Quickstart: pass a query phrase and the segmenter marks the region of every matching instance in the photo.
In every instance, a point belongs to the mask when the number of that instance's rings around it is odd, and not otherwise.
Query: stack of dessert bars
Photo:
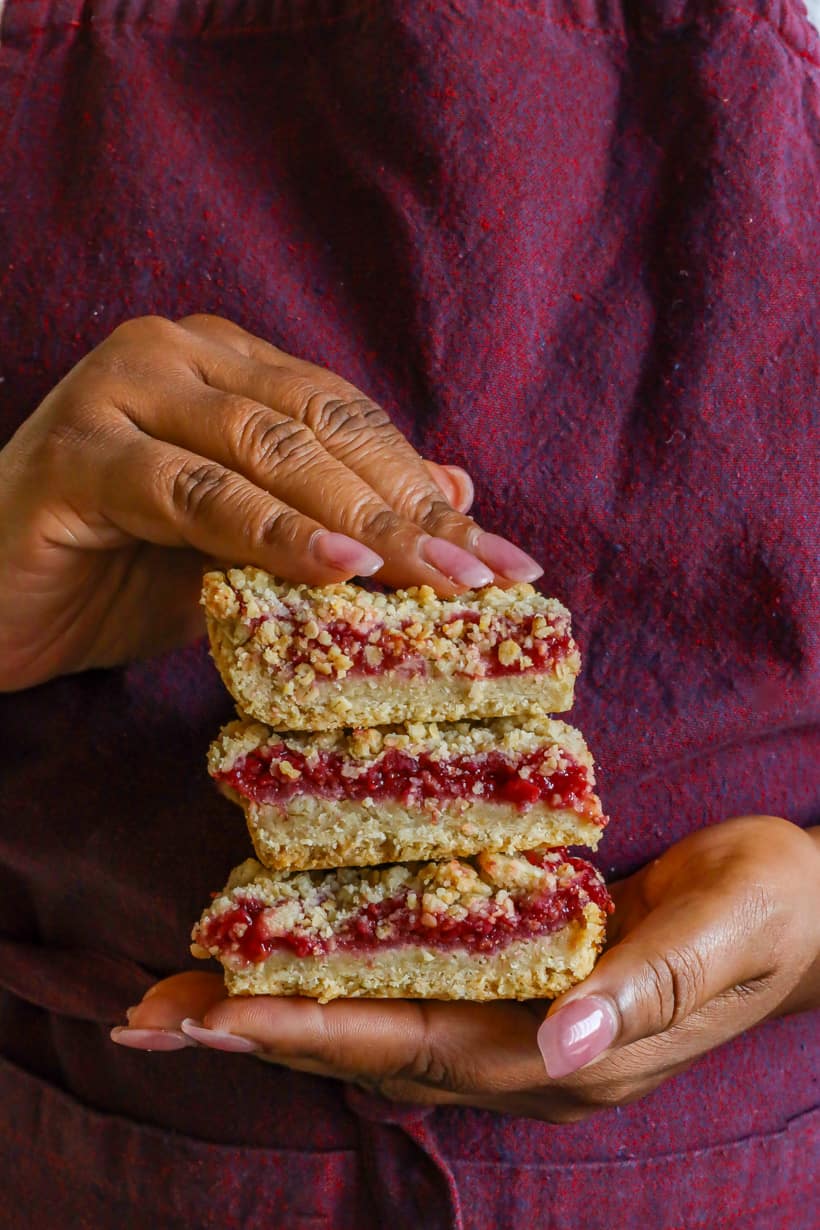
[[[598,871],[566,847],[596,847],[606,821],[594,789],[593,762],[580,732],[548,715],[569,709],[580,661],[565,607],[523,583],[506,590],[492,587],[444,600],[426,586],[390,593],[371,592],[350,583],[314,588],[282,582],[257,568],[208,573],[202,591],[214,659],[241,716],[223,729],[209,752],[209,771],[224,792],[244,808],[256,856],[235,869],[194,928],[192,952],[222,962],[229,994],[306,995],[322,1000],[355,996],[485,1000],[554,997],[590,972],[603,941],[610,900]]]

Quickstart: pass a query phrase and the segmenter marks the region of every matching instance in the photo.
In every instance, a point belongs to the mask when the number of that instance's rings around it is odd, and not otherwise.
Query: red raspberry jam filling
[[[608,914],[614,909],[604,884],[591,865],[577,859],[567,859],[577,871],[573,881],[553,891],[520,896],[508,895],[504,903],[492,898],[462,920],[445,913],[435,915],[435,925],[429,925],[430,914],[424,914],[420,903],[410,908],[406,892],[379,903],[372,903],[348,919],[328,939],[320,936],[306,924],[283,934],[269,935],[265,919],[276,909],[249,895],[221,914],[206,915],[196,931],[196,941],[210,951],[216,951],[235,965],[259,964],[276,951],[290,952],[300,957],[315,957],[331,952],[368,952],[411,944],[448,950],[458,948],[473,952],[495,952],[512,942],[551,934],[580,917],[587,902],[592,901]]]
[[[326,632],[332,643],[353,664],[346,669],[348,674],[375,676],[391,670],[409,676],[428,673],[430,663],[427,657],[415,651],[413,639],[403,634],[403,629],[411,626],[412,621],[405,622],[400,629],[371,625],[352,625],[342,621],[333,621],[320,628],[317,635]],[[484,678],[548,671],[571,652],[573,644],[570,634],[551,626],[546,637],[536,638],[533,634],[533,615],[518,621],[503,619],[494,620],[486,636],[494,642],[480,653]],[[288,664],[294,668],[304,663],[309,664],[320,642],[314,640],[302,648],[293,648],[287,655]],[[520,658],[506,664],[499,659],[499,645],[512,640],[532,662],[522,669]],[[447,628],[460,621],[466,624],[478,624],[480,617],[476,611],[462,611],[449,617]],[[447,636],[443,626],[434,633],[437,637]],[[296,636],[303,635],[303,626],[296,625]]]
[[[524,812],[537,802],[598,815],[597,804],[592,810],[588,804],[592,789],[587,769],[564,754],[562,768],[545,771],[543,748],[511,761],[497,750],[475,757],[464,756],[436,759],[425,753],[416,756],[390,748],[369,767],[352,777],[350,770],[361,764],[338,753],[314,752],[308,757],[281,744],[262,746],[235,762],[232,769],[216,773],[216,779],[229,785],[241,795],[258,803],[283,803],[294,796],[306,793],[329,799],[355,799],[398,800],[406,804],[419,805],[426,799],[453,799],[514,804]],[[288,767],[285,773],[279,766],[284,762]]]

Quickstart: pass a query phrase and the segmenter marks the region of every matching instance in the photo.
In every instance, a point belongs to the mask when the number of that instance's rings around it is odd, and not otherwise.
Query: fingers
[[[768,954],[758,941],[749,943],[749,936],[760,936],[759,901],[732,890],[728,882],[723,893],[693,891],[673,898],[649,912],[639,924],[601,958],[592,974],[581,984],[556,1001],[538,1032],[538,1041],[549,1076],[562,1079],[615,1047],[620,1049],[692,1022],[695,1053],[707,1048],[702,1044],[699,1015],[723,995],[765,977],[769,967]],[[734,1031],[733,1021],[723,1013],[721,1042]],[[766,1013],[765,998],[760,1007],[760,1018]]]
[[[181,1027],[182,1021],[190,1015],[201,1015],[224,994],[223,979],[217,975],[192,972],[171,977],[151,987],[140,1004],[127,1010],[128,1025],[114,1027],[110,1033],[111,1041],[127,1048],[148,1051],[173,1051],[186,1049],[197,1044],[195,1040],[184,1033]]]
[[[535,1044],[537,1020],[518,1005],[449,1003],[439,1001],[339,1000],[323,1006],[311,1000],[259,998],[221,1001],[206,1014],[205,1025],[252,1039],[269,1055],[321,1065],[336,1075],[385,1083],[412,1082],[455,1093],[492,1093],[528,1087],[535,1076],[544,1079]]]
[[[210,1008],[225,998],[224,981],[220,975],[204,972],[192,971],[171,976],[157,983],[149,989],[142,1001],[130,1014],[128,1023],[141,1028],[178,1028],[182,1020],[187,1017],[201,1019]]]
[[[256,487],[275,496],[280,503],[308,518],[314,527],[322,526],[365,545],[384,562],[379,578],[390,584],[431,584],[440,591],[455,593],[458,587],[476,587],[492,583],[494,573],[471,554],[446,541],[433,539],[412,520],[401,516],[356,473],[328,452],[304,422],[244,397],[199,386],[184,414],[180,412],[179,397],[132,412],[140,428],[185,451],[214,460],[227,472],[243,476]],[[292,567],[287,576],[308,580]],[[446,504],[445,496],[439,491],[438,500]],[[445,577],[456,583],[448,587]]]
[[[235,349],[248,358],[273,366],[286,365],[315,380],[318,375],[335,383],[336,392],[345,391],[359,397],[358,391],[331,372],[288,354],[262,339],[249,334],[231,322],[215,316],[197,315],[182,319],[179,324],[195,336]],[[463,514],[468,512],[474,500],[474,489],[471,477],[460,467],[423,461],[433,481],[443,493],[451,506]]]
[[[441,465],[425,459],[424,464],[436,485],[440,488],[448,502],[461,513],[467,513],[474,502],[474,485],[468,473],[460,467],[449,465]]]
[[[534,579],[542,572],[536,563],[506,540],[482,532],[464,512],[472,499],[471,481],[461,470],[427,466],[378,405],[334,373],[289,356],[218,317],[193,317],[176,324],[156,318],[127,323],[74,371],[82,396],[68,403],[68,428],[86,442],[101,435],[102,413],[87,414],[88,388],[95,390],[95,405],[111,413],[107,434],[106,478],[116,488],[123,473],[134,474],[135,447],[125,448],[115,461],[111,445],[120,445],[131,424],[166,448],[165,457],[143,446],[151,486],[157,488],[154,471],[175,473],[173,502],[177,513],[164,531],[154,528],[148,541],[166,544],[212,542],[218,527],[208,522],[207,508],[228,511],[240,503],[250,509],[249,534],[237,536],[235,524],[225,521],[221,535],[229,549],[218,556],[254,563],[287,578],[317,584],[378,572],[380,581],[397,586],[429,584],[444,597],[492,583]],[[136,517],[114,516],[114,524],[122,528],[146,521],[145,499]],[[190,503],[197,507],[194,520],[178,515]],[[182,453],[195,459],[181,464]],[[221,500],[216,488],[225,485]]]
[[[383,409],[338,375],[288,355],[225,322],[196,318],[181,322],[183,327],[212,343],[196,353],[197,373],[212,388],[277,412],[304,428],[298,447],[307,451],[309,437],[361,482],[358,488],[350,487],[351,502],[336,504],[342,521],[336,528],[370,545],[387,559],[382,579],[390,584],[435,583],[418,564],[419,557],[460,586],[476,587],[489,583],[490,573],[511,581],[534,581],[543,572],[537,563],[513,544],[483,531],[446,497],[441,485]],[[240,439],[233,463],[258,484],[272,490],[264,461],[271,442],[282,429],[263,414],[254,414],[251,434],[263,443],[261,469],[245,470],[243,460],[259,450]],[[414,550],[407,554],[407,531],[398,518],[418,528]],[[194,451],[213,454],[196,439],[181,439],[176,442]],[[225,428],[224,420],[214,428],[221,439]]]
[[[113,1041],[140,1050],[174,1050],[192,1045],[233,1054],[248,1054],[304,1072],[348,1080],[392,1100],[427,1104],[472,1106],[554,1122],[575,1122],[605,1107],[635,1100],[687,1065],[679,1062],[622,1077],[617,1072],[596,1084],[586,1081],[545,1082],[543,1066],[535,1043],[539,1017],[530,1005],[388,1001],[339,1001],[323,1006],[312,1000],[263,997],[226,999],[220,976],[188,972],[163,981],[150,990],[141,1004],[128,1012],[129,1025],[112,1030]]]
[[[140,1005],[129,1013],[129,1028],[141,1031],[172,1030],[213,1049],[253,1051],[301,1070],[374,1083],[403,1097],[415,1084],[454,1094],[493,1096],[512,1090],[527,1089],[544,1076],[535,1041],[539,1018],[519,1005],[454,1003],[388,1000],[338,1000],[324,1006],[311,999],[259,997],[226,998],[220,977],[189,972],[166,980],[153,987]]]
[[[118,528],[139,539],[166,546],[189,546],[212,558],[244,560],[289,579],[320,585],[355,575],[371,575],[382,566],[382,559],[365,546],[345,536],[326,532],[319,522],[300,513],[216,461],[134,432],[132,438],[121,446],[122,463],[118,468],[91,467],[91,472],[80,476],[82,483],[97,485],[95,507]]]

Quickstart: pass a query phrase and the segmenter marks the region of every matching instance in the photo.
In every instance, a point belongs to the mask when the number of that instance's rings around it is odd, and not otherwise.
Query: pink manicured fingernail
[[[618,1019],[615,1007],[607,1000],[594,995],[572,1001],[545,1019],[538,1031],[537,1039],[548,1075],[553,1078],[560,1078],[568,1075],[590,1062],[610,1046],[618,1033]]]
[[[343,534],[323,531],[315,534],[311,545],[313,553],[320,561],[340,571],[366,577],[374,574],[384,565],[384,559],[362,544]]]
[[[204,1046],[224,1052],[252,1052],[261,1049],[258,1044],[246,1038],[228,1033],[209,1029],[194,1019],[186,1018],[181,1023],[181,1028],[185,1035]]]
[[[183,1049],[195,1045],[194,1041],[178,1030],[170,1029],[131,1029],[127,1027],[115,1027],[110,1032],[111,1040],[120,1045],[136,1049],[148,1051],[170,1051]]]
[[[490,533],[483,533],[477,540],[474,548],[476,553],[494,572],[511,580],[531,582],[543,575],[543,568],[526,553],[504,538]]]
[[[459,511],[466,513],[473,504],[475,496],[475,491],[473,482],[469,474],[461,467],[449,465],[442,467],[451,472],[453,479],[463,487],[463,493],[462,498],[458,505]]]
[[[493,573],[473,555],[445,539],[437,538],[427,538],[421,545],[420,552],[424,560],[455,582],[473,588],[478,588],[491,584],[493,580]]]

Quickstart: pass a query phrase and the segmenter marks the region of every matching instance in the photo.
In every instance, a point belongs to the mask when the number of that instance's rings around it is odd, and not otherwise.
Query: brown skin
[[[152,318],[127,323],[69,373],[0,454],[0,689],[16,690],[71,671],[116,664],[190,640],[202,630],[197,601],[202,569],[214,559],[256,564],[290,579],[320,584],[345,579],[360,569],[328,566],[318,545],[324,531],[346,534],[382,557],[378,578],[391,585],[430,584],[443,596],[466,588],[422,558],[432,535],[466,550],[457,567],[489,563],[490,540],[467,515],[472,487],[464,471],[423,462],[378,406],[338,376],[294,358],[216,317],[193,317],[178,323]],[[261,1057],[299,1069],[359,1081],[395,1099],[477,1106],[564,1123],[641,1096],[708,1050],[765,1018],[818,1005],[819,830],[808,835],[784,820],[760,816],[737,819],[695,833],[612,891],[617,904],[607,951],[590,977],[549,1010],[594,994],[618,1023],[618,1038],[603,1055],[563,1080],[547,1079],[535,1038],[547,1005],[341,1001],[325,1006],[299,999],[226,1000],[219,975],[190,972],[162,981],[130,1015],[131,1029],[178,1029],[184,1017],[253,1041]],[[514,548],[495,539],[492,550],[515,568],[531,566]],[[514,574],[494,563],[496,581],[504,585]]]
[[[355,1081],[393,1100],[476,1107],[558,1123],[579,1121],[602,1109],[635,1101],[690,1065],[703,1054],[763,1020],[820,1005],[820,828],[805,832],[782,818],[746,816],[695,832],[628,879],[610,887],[616,904],[607,949],[590,977],[553,1003],[550,1015],[572,1001],[591,995],[605,999],[615,1011],[620,1028],[614,1043],[595,1060],[563,1079],[548,1079],[535,1038],[546,1008],[541,1004],[341,1000],[322,1006],[311,1000],[263,997],[227,999],[220,975],[187,972],[159,982],[128,1018],[131,1029],[178,1029],[184,1018],[196,1018],[210,1029],[254,1040],[260,1057],[298,1070]]]
[[[359,569],[331,567],[316,554],[321,529],[350,536],[384,559],[378,578],[389,585],[431,584],[442,596],[465,590],[419,554],[432,535],[468,549],[473,568],[485,537],[464,511],[471,501],[471,483],[464,471],[424,463],[381,408],[337,375],[288,355],[219,317],[195,316],[176,323],[152,316],[124,324],[67,375],[0,452],[0,572],[0,690],[16,690],[67,672],[116,664],[191,640],[203,630],[197,602],[203,568],[214,560],[255,564],[290,580],[321,584],[346,580]]]

